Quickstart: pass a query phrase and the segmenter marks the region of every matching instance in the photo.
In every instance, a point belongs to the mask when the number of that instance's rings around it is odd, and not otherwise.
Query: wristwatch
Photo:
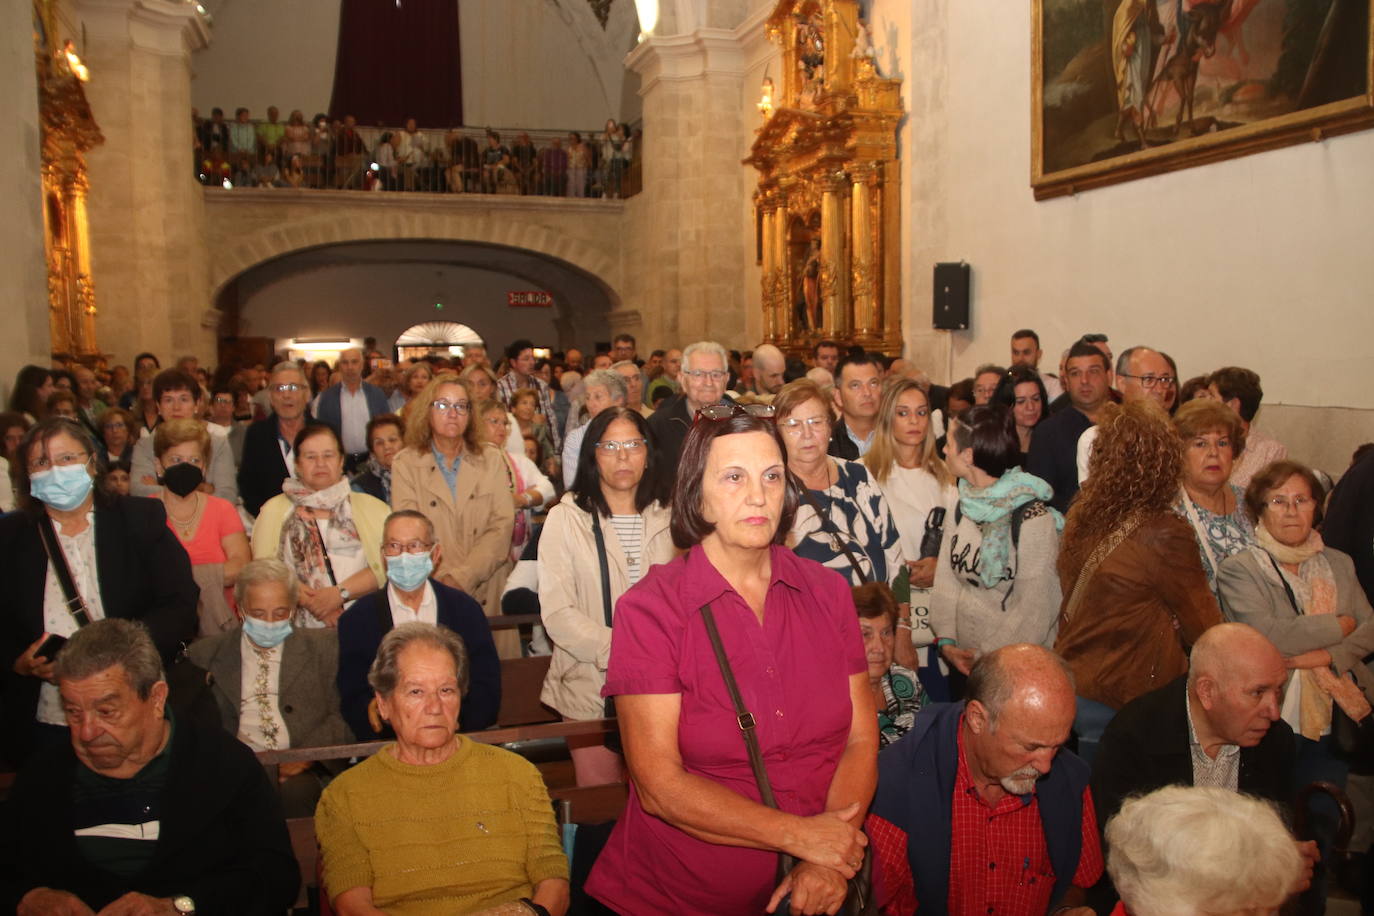
[[[178,914],[195,914],[195,904],[191,897],[183,895],[172,898],[172,906]]]
[[[344,602],[351,600],[351,593],[347,588],[342,585],[338,587],[341,600]]]

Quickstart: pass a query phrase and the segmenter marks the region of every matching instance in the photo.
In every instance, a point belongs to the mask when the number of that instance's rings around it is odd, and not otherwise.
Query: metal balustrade
[[[638,130],[617,154],[598,131],[580,131],[584,152],[572,149],[572,130],[496,129],[500,142],[493,144],[484,128],[417,129],[376,126],[347,126],[340,122],[321,126],[257,120],[215,122],[208,120],[195,124],[196,178],[206,186],[351,190],[436,193],[474,193],[556,197],[619,198],[633,196],[642,188]]]

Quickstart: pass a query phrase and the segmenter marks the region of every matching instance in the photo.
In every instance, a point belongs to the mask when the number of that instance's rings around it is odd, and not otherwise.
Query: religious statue
[[[851,58],[858,60],[866,58],[871,59],[876,57],[873,42],[871,28],[867,20],[859,19],[857,26],[854,46],[851,52]]]

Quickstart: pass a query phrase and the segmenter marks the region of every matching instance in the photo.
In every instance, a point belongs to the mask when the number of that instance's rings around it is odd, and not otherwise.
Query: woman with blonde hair
[[[928,393],[913,379],[900,377],[889,380],[882,393],[872,443],[862,462],[885,495],[910,572],[911,602],[910,638],[916,647],[928,646],[933,640],[929,620],[929,590],[933,585],[941,532],[945,517],[958,498],[954,478],[937,452]],[[899,620],[898,630],[906,629]]]
[[[1165,412],[1151,400],[1104,407],[1087,478],[1068,514],[1057,563],[1063,598],[1056,647],[1074,671],[1079,704],[1075,728],[1080,736],[1080,756],[1095,753],[1097,740],[1116,709],[1187,672],[1187,650],[1207,628],[1221,621],[1221,612],[1206,578],[1191,529],[1172,509],[1183,464],[1183,444]]]
[[[392,459],[392,509],[416,509],[430,520],[444,551],[433,577],[476,598],[488,616],[498,616],[503,586],[513,564],[510,558],[514,521],[506,463],[485,440],[468,383],[450,372],[439,373],[411,403],[406,415],[405,448]],[[519,657],[518,635],[511,630],[493,634],[501,657]]]
[[[239,572],[252,558],[250,546],[236,508],[228,500],[199,491],[211,459],[212,443],[206,425],[196,420],[180,419],[160,423],[153,437],[154,466],[161,485],[159,497],[166,512],[168,526],[177,537],[190,558],[193,575],[201,589],[198,611],[200,636],[213,635],[233,628],[238,622],[234,612],[233,590]]]

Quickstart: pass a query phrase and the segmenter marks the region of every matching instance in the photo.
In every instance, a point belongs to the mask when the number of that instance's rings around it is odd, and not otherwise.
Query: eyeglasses
[[[1143,388],[1149,390],[1154,389],[1157,385],[1161,385],[1166,388],[1173,388],[1177,382],[1176,378],[1172,376],[1160,376],[1148,375],[1142,376],[1132,375],[1125,373],[1117,373],[1120,377],[1137,379]]]
[[[431,405],[431,410],[442,413],[453,411],[460,415],[467,415],[470,410],[470,402],[466,401],[452,401],[445,399],[433,401]]]
[[[203,468],[205,463],[200,456],[183,457],[179,456],[173,456],[168,458],[164,464],[168,467],[184,463]]]
[[[300,391],[305,389],[304,385],[296,383],[283,383],[270,386],[272,391],[279,393],[290,393]]]
[[[682,370],[684,374],[695,381],[700,381],[708,378],[714,382],[720,382],[727,378],[728,372],[721,370],[706,370],[695,369],[691,370]]]
[[[1315,500],[1307,496],[1288,497],[1279,495],[1268,498],[1265,502],[1275,510],[1281,512],[1286,511],[1290,506],[1297,511],[1302,511],[1315,504]]]
[[[718,403],[705,406],[697,411],[696,418],[717,421],[742,416],[750,416],[762,419],[772,419],[774,415],[774,409],[771,405],[761,404],[750,404]]]
[[[636,454],[647,447],[647,441],[644,437],[621,441],[611,440],[603,440],[595,443],[595,448],[609,456],[614,456],[623,452],[627,457]]]
[[[804,428],[819,433],[831,423],[828,417],[819,415],[803,419],[792,417],[788,417],[777,422],[784,433],[790,436],[797,437],[801,435]]]
[[[80,452],[78,453],[65,453],[49,457],[44,455],[29,463],[28,469],[31,474],[38,473],[48,470],[55,465],[60,466],[66,466],[84,463],[89,457],[89,452]]]
[[[433,542],[427,542],[419,540],[412,540],[407,542],[395,541],[387,541],[382,544],[382,553],[387,556],[398,556],[403,552],[410,554],[421,554],[429,551],[433,546]]]
[[[227,405],[233,403],[233,399],[231,396],[221,395],[213,398],[212,400],[214,404]]]

